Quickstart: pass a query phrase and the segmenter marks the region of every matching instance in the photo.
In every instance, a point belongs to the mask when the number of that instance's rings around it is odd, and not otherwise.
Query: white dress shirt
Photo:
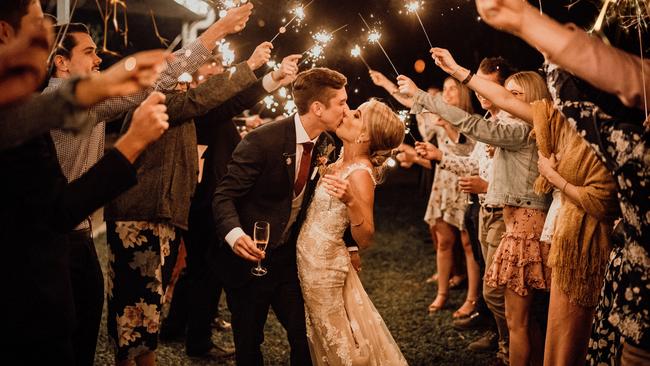
[[[296,151],[294,159],[295,161],[295,168],[294,183],[297,178],[303,151],[304,150],[302,144],[308,142],[314,143],[314,148],[318,137],[317,135],[314,139],[310,139],[309,136],[303,126],[300,116],[296,113],[294,116],[294,120],[296,135]],[[296,219],[301,206],[297,204],[297,200],[302,203],[303,194],[307,186],[305,183],[305,187],[298,197],[293,197],[291,214],[287,224],[287,228],[291,226]],[[241,227],[234,228],[226,235],[225,239],[232,249],[235,243],[241,236],[245,235],[245,233]],[[312,149],[312,154],[315,152]]]

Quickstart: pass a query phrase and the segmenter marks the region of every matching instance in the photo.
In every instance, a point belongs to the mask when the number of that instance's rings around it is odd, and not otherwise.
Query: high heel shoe
[[[451,290],[458,289],[462,288],[467,279],[467,275],[458,275],[451,277],[449,280],[449,289]]]
[[[474,311],[476,307],[477,299],[467,299],[459,309],[455,311],[452,315],[453,319],[457,319],[469,317]],[[464,311],[462,310],[466,303],[471,305],[471,309],[468,311]]]
[[[429,305],[428,309],[429,315],[431,315],[445,308],[446,302],[448,297],[448,293],[438,293],[436,297],[433,302]],[[437,304],[437,300],[439,300],[440,298],[442,302],[441,304]]]
[[[432,276],[427,278],[425,282],[428,284],[429,283],[436,283],[438,280],[438,274],[436,273],[435,272]]]

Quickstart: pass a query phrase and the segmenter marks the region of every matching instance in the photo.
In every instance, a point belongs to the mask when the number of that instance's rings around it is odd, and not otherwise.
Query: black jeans
[[[75,316],[76,321],[73,333],[73,347],[76,365],[93,365],[104,300],[104,281],[103,276],[90,229],[75,230],[68,234],[69,250],[70,276],[73,293]]]
[[[482,294],[482,287],[483,289],[482,281],[486,268],[485,261],[482,254],[481,245],[478,237],[479,217],[480,206],[477,194],[472,194],[471,199],[473,203],[466,209],[464,220],[465,220],[465,226],[469,236],[473,254],[475,260],[479,266],[480,276],[481,282],[479,286],[476,311],[482,314],[490,314]]]
[[[202,353],[208,351],[212,346],[212,321],[218,314],[218,304],[220,300],[222,289],[222,284],[211,267],[215,266],[213,250],[217,243],[210,207],[203,209],[193,207],[190,211],[188,231],[182,233],[187,255],[185,269],[176,283],[168,317],[164,322],[164,332],[171,334],[186,334],[186,351],[190,353]]]

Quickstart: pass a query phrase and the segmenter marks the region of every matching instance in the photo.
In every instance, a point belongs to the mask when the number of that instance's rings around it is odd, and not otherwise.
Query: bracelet
[[[570,183],[566,180],[565,179],[565,184],[563,186],[561,190],[562,193],[565,193],[565,190],[566,186]]]
[[[459,71],[461,67],[459,66],[449,75],[455,78],[455,74]]]
[[[350,223],[350,226],[353,227],[358,227],[362,225],[365,221],[365,218],[362,218],[361,222],[357,224],[354,224]]]
[[[470,70],[469,73],[465,79],[461,81],[461,84],[466,85],[468,83],[469,83],[473,76],[473,74]]]

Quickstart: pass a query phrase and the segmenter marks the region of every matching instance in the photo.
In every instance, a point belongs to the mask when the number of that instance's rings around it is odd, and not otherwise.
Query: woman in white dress
[[[406,365],[406,361],[383,321],[367,295],[351,262],[342,236],[349,226],[356,242],[361,248],[369,246],[374,232],[373,208],[374,190],[378,177],[378,172],[385,160],[404,138],[404,126],[388,106],[378,101],[371,101],[361,105],[356,111],[349,111],[335,132],[343,142],[343,151],[339,160],[328,166],[326,175],[319,182],[310,205],[297,242],[297,266],[305,303],[307,332],[313,365]]]

